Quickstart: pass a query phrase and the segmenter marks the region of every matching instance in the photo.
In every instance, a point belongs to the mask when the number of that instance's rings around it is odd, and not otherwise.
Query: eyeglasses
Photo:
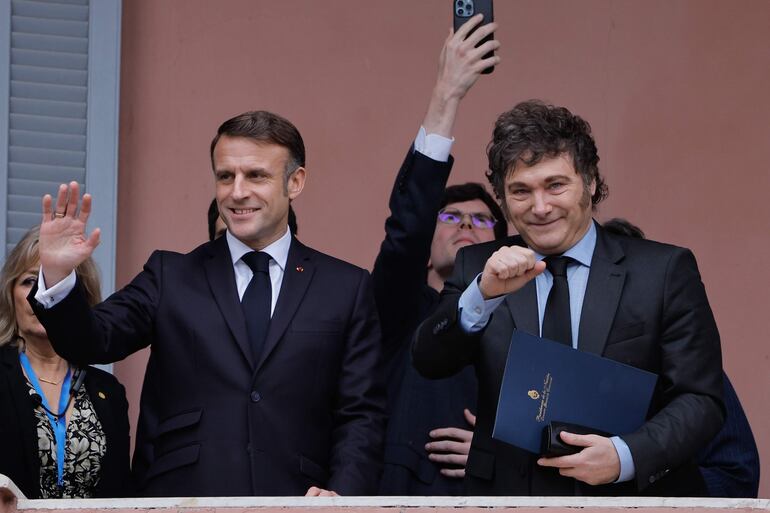
[[[451,209],[441,209],[438,214],[438,221],[446,224],[455,225],[460,224],[466,215],[470,218],[472,224],[475,228],[484,229],[492,229],[498,221],[495,218],[489,215],[482,213],[469,213]]]

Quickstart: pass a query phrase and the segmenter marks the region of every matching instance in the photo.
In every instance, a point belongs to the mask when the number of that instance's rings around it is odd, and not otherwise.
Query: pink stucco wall
[[[650,237],[694,249],[723,338],[724,362],[751,421],[762,456],[770,456],[770,414],[766,400],[770,387],[769,278],[765,268],[770,250],[770,143],[770,65],[770,1],[656,0],[645,1],[581,0],[504,0],[496,3],[502,63],[492,76],[483,77],[464,102],[457,125],[453,181],[483,180],[484,150],[495,115],[522,99],[537,97],[567,106],[592,122],[611,194],[598,217],[624,216],[641,225]],[[302,241],[370,269],[382,235],[387,199],[394,175],[422,117],[435,75],[436,57],[451,21],[449,0],[394,1],[237,0],[125,0],[123,9],[117,285],[127,284],[155,248],[187,251],[206,239],[205,211],[214,191],[206,150],[217,124],[246,109],[270,109],[291,119],[303,133],[308,149],[309,182],[296,204]],[[128,386],[134,419],[146,356],[140,354],[116,366],[118,376]],[[764,478],[759,495],[770,497],[770,479]]]

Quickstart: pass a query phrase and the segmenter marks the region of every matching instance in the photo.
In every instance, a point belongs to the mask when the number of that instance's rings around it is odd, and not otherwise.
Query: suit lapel
[[[625,280],[626,270],[621,262],[624,257],[623,251],[619,243],[610,237],[597,224],[597,242],[592,261],[581,314],[578,342],[578,347],[583,351],[602,355],[617,309]]]
[[[306,247],[294,238],[292,238],[279,295],[270,323],[264,347],[257,366],[258,371],[262,366],[283,335],[294,316],[306,292],[315,271],[315,266]]]
[[[209,254],[204,263],[205,273],[215,300],[222,314],[245,359],[254,367],[252,352],[249,342],[245,320],[238,295],[232,261],[225,237],[220,237],[209,246]]]
[[[508,295],[505,301],[512,317],[516,329],[526,332],[535,336],[539,336],[539,320],[538,316],[536,288],[535,281],[531,280],[517,292]]]

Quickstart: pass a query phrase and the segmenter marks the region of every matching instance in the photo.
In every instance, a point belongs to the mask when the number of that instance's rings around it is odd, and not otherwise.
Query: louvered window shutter
[[[119,61],[120,39],[120,0],[0,0],[0,235],[6,255],[29,228],[40,222],[41,197],[46,193],[55,194],[59,184],[75,180],[94,197],[94,208],[89,227],[102,227],[102,241],[95,255],[101,273],[105,295],[114,288],[114,269],[117,167]]]

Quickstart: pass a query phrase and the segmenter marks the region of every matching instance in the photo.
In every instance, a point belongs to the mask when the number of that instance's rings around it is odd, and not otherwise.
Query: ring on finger
[[[65,217],[65,213],[57,212],[55,212],[54,215],[55,218],[61,218]]]

